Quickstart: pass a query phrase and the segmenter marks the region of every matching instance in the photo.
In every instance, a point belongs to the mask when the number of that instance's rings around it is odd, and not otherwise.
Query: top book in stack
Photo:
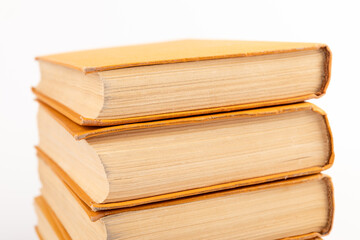
[[[178,41],[81,51],[38,57],[41,71],[41,80],[38,86],[33,89],[39,100],[46,103],[78,124],[90,126],[107,126],[221,112],[292,103],[319,97],[325,93],[330,77],[331,53],[326,45],[310,43],[261,42],[205,40],[182,40]]]

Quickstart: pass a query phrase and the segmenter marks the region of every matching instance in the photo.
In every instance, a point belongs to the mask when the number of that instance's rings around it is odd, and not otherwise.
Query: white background
[[[359,239],[360,216],[359,173],[360,162],[359,155],[360,144],[359,115],[358,111],[359,103],[360,38],[359,33],[360,18],[358,1],[267,1],[111,1],[38,1],[0,0],[0,72],[1,76],[0,99],[0,207],[0,239],[35,239],[34,227],[36,223],[36,219],[33,208],[33,199],[39,192],[40,185],[37,174],[37,164],[33,146],[37,144],[36,114],[37,106],[30,91],[30,87],[36,85],[39,79],[39,71],[34,56],[75,50],[187,38],[258,40],[317,42],[327,43],[333,51],[332,79],[326,97],[312,101],[327,111],[335,140],[335,151],[336,155],[334,167],[326,173],[332,176],[335,185],[336,201],[335,222],[332,233],[325,239]]]

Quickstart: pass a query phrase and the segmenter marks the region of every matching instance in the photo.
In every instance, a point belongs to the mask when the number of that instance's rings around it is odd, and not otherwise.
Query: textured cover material
[[[95,222],[104,217],[120,213],[123,213],[131,211],[139,211],[154,208],[173,205],[182,204],[190,202],[213,198],[232,194],[236,194],[255,191],[264,189],[268,189],[281,186],[286,186],[299,183],[321,179],[325,181],[327,185],[329,205],[329,213],[328,221],[326,225],[319,233],[312,233],[299,236],[284,238],[284,240],[303,239],[311,239],[325,235],[329,233],[332,227],[334,212],[333,214],[334,207],[333,184],[332,186],[331,178],[325,175],[321,174],[312,175],[285,180],[245,187],[222,191],[215,192],[177,199],[138,206],[131,207],[106,210],[96,212],[91,210],[87,204],[83,202],[67,183],[64,180],[63,182],[65,186],[76,200],[89,217],[91,221]]]
[[[194,115],[208,114],[218,112],[230,111],[299,102],[309,99],[318,97],[325,94],[330,79],[331,67],[331,52],[327,46],[323,44],[311,43],[266,42],[244,41],[197,40],[182,40],[169,42],[100,49],[74,52],[38,57],[38,60],[45,61],[75,69],[85,73],[110,70],[128,67],[175,63],[228,58],[252,56],[310,50],[323,50],[325,54],[326,58],[324,66],[324,76],[322,89],[317,93],[272,101],[260,102],[229,106],[223,106],[187,111],[159,114],[129,118],[107,119],[95,119],[87,118],[78,114],[70,109],[33,88],[33,91],[39,99],[56,109],[66,116],[80,125],[97,126],[117,125],[129,123],[149,121]]]
[[[66,240],[70,240],[71,238],[56,215],[50,207],[42,196],[39,196],[35,198],[35,202],[42,212],[46,219],[53,229],[53,230],[59,239]],[[41,240],[43,239],[45,240],[41,235],[38,228],[36,226],[36,231],[38,235]]]

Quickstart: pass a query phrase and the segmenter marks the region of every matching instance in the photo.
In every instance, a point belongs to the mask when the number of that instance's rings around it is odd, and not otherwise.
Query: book
[[[300,239],[311,239],[325,235],[330,231],[333,220],[333,193],[331,181],[329,177],[319,174],[245,187],[155,203],[128,208],[95,212],[91,210],[51,168],[45,161],[39,160],[39,173],[43,186],[41,192],[45,200],[57,216],[72,239],[186,239]]]
[[[37,234],[40,240],[50,239],[63,240],[69,240],[71,239],[63,225],[57,217],[51,208],[46,202],[42,196],[38,196],[40,197],[35,198],[35,204],[34,202],[36,212],[38,217],[38,224],[35,228]],[[308,234],[307,236],[305,235],[295,237],[295,236],[288,238],[282,240],[322,240],[322,237],[317,236],[313,238],[313,236],[318,234]]]
[[[181,117],[292,103],[322,96],[325,92],[329,82],[331,69],[331,53],[327,45],[312,43],[259,42],[246,41],[192,40],[177,41],[71,52],[38,57],[41,74],[41,81],[33,90],[37,97],[80,125],[115,125]]]
[[[39,196],[40,197],[35,198],[35,203],[34,201],[35,208],[38,218],[38,224],[35,228],[38,236],[40,240],[50,239],[63,240],[70,240],[71,238],[67,232],[65,228],[54,212],[43,197]],[[318,234],[309,234],[306,236],[302,235],[302,236],[293,237],[282,239],[285,240],[307,240],[305,239],[312,240],[322,240],[322,237],[317,236],[313,238],[313,236]]]
[[[96,127],[80,126],[45,104],[40,103],[38,117],[39,139],[38,156],[50,164],[56,173],[61,176],[78,196],[94,211],[127,207],[243,186],[321,172],[332,165],[334,156],[331,132],[325,112],[311,103],[302,103],[271,107],[166,120],[106,127]]]
[[[37,234],[40,240],[50,239],[57,240],[72,240],[61,222],[42,196],[35,197],[34,204],[35,210],[38,220],[38,224],[35,228]]]

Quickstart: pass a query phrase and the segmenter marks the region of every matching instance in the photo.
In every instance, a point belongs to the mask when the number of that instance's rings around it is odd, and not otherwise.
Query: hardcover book
[[[40,240],[52,239],[61,240],[72,240],[62,223],[51,208],[43,197],[43,196],[36,197],[34,202],[35,208],[36,213],[38,218],[38,224],[35,228],[37,234]],[[297,236],[287,237],[280,240],[323,240],[318,233],[313,233]]]
[[[38,217],[38,224],[35,228],[37,234],[40,240],[52,239],[57,240],[72,240],[61,222],[42,196],[38,196],[40,197],[35,198],[35,204],[34,202],[36,212]],[[313,238],[314,235],[321,235],[314,233],[313,234],[301,235],[301,236],[285,238],[279,240],[322,240],[322,237],[317,236]]]
[[[93,212],[52,169],[45,161],[39,160],[39,167],[40,178],[43,184],[42,193],[45,200],[61,222],[69,235],[73,239],[193,239],[252,239],[313,239],[327,234],[331,229],[333,218],[333,192],[330,178],[320,174],[246,187],[239,188],[155,203],[134,207]]]
[[[56,240],[72,240],[61,222],[42,196],[38,196],[40,197],[36,197],[34,202],[35,210],[38,220],[38,224],[35,229],[40,240],[49,240],[47,239]]]
[[[221,112],[300,102],[307,99],[319,97],[325,93],[330,77],[331,53],[327,45],[312,43],[259,42],[243,41],[195,40],[182,40],[169,42],[72,52],[38,57],[41,74],[41,82],[33,90],[38,98],[80,125],[115,125]]]
[[[216,191],[321,172],[331,166],[334,158],[332,137],[325,112],[310,103],[304,103],[191,117],[107,127],[92,127],[80,126],[44,104],[40,104],[38,118],[40,138],[38,152],[39,157],[49,165],[93,211],[122,208]]]

